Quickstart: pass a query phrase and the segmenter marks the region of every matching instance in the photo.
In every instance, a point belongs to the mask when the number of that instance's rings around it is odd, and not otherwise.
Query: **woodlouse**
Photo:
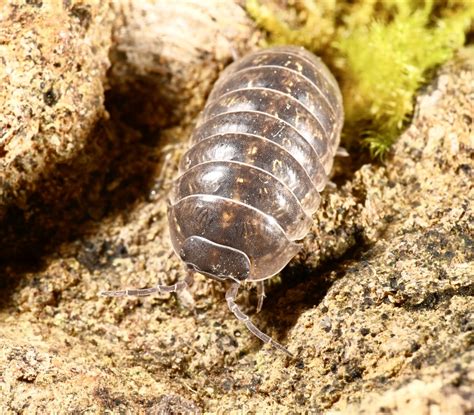
[[[231,64],[217,81],[209,97],[200,121],[191,138],[192,147],[184,154],[180,164],[180,175],[174,184],[169,203],[168,215],[172,244],[175,252],[187,266],[190,278],[195,271],[220,281],[231,280],[231,288],[225,293],[228,307],[257,337],[288,353],[287,349],[259,330],[238,307],[235,300],[240,283],[244,281],[256,281],[259,294],[258,312],[261,307],[264,295],[263,281],[278,273],[301,248],[297,242],[308,232],[312,222],[311,217],[320,202],[319,192],[324,189],[338,148],[343,120],[342,98],[336,81],[321,60],[304,49],[297,47],[275,47],[253,53]],[[144,289],[104,292],[104,296],[143,296],[162,291],[173,292],[188,286],[189,278],[170,286],[160,286]]]

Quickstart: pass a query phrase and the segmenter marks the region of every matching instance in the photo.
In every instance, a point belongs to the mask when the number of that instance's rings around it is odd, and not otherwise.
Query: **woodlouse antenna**
[[[137,289],[119,290],[115,291],[104,291],[100,292],[100,296],[105,297],[127,297],[125,296],[142,297],[149,296],[156,293],[169,293],[178,292],[183,290],[187,288],[191,285],[193,280],[193,276],[192,272],[188,272],[185,280],[178,282],[172,285],[158,285],[154,287],[149,288]]]
[[[269,343],[270,344],[279,350],[285,353],[291,357],[294,357],[292,353],[282,345],[260,330],[254,324],[246,314],[241,311],[239,307],[235,301],[240,284],[238,283],[233,283],[226,293],[225,297],[230,310],[235,316],[239,321],[243,322],[249,331],[265,343]]]

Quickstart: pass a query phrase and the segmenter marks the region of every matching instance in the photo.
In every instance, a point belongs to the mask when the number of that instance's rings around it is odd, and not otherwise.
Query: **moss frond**
[[[264,4],[257,0],[247,0],[246,5],[247,12],[256,22],[261,27],[268,32],[268,36],[267,43],[271,45],[288,44],[294,44],[303,46],[310,50],[319,50],[329,44],[334,37],[335,33],[336,0],[320,0],[317,2],[310,0],[295,0],[293,9],[279,10],[275,4],[269,5]]]
[[[264,4],[257,0],[247,0],[247,8],[251,16],[269,33],[267,41],[271,44],[299,44],[323,56],[326,61],[337,73],[343,93],[346,114],[345,135],[345,146],[362,142],[366,144],[374,156],[381,157],[387,152],[400,133],[412,113],[416,91],[427,79],[427,75],[434,68],[451,58],[454,52],[464,44],[465,32],[469,30],[474,18],[474,3],[461,0],[355,0],[351,2],[296,0],[294,7],[285,11],[268,1]]]
[[[338,39],[336,46],[344,60],[343,72],[344,76],[342,84],[348,126],[352,128],[357,139],[365,135],[365,140],[374,155],[383,155],[395,140],[413,110],[415,92],[426,80],[425,75],[429,69],[433,68],[449,59],[457,48],[464,44],[464,34],[468,21],[464,16],[457,15],[431,22],[432,1],[426,1],[425,6],[410,13],[406,10],[398,13],[390,23],[374,21],[366,27],[355,28],[349,36]],[[364,125],[370,119],[373,128],[368,137],[366,131],[360,131],[357,125]]]

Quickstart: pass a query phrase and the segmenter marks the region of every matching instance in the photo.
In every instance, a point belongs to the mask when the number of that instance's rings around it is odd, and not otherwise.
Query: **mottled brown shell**
[[[250,280],[256,281],[268,278],[279,272],[299,250],[298,240],[304,237],[311,225],[311,217],[320,202],[319,192],[325,188],[339,142],[343,118],[342,99],[337,83],[321,60],[300,47],[275,47],[251,54],[229,66],[214,86],[202,115],[200,123],[192,135],[192,146],[184,155],[180,165],[181,175],[174,184],[168,213],[172,243],[175,251],[190,268],[219,279]]]

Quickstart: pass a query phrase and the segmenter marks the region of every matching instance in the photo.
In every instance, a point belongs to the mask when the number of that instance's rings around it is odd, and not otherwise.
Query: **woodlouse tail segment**
[[[233,63],[241,58],[241,56],[238,50],[233,44],[229,42],[229,49],[232,59]]]
[[[226,293],[226,299],[228,306],[230,310],[235,316],[239,321],[243,322],[249,331],[265,343],[269,343],[281,351],[285,353],[291,357],[294,357],[292,353],[282,345],[274,340],[269,336],[256,327],[249,317],[241,311],[239,307],[235,302],[239,286],[239,283],[233,283]]]

